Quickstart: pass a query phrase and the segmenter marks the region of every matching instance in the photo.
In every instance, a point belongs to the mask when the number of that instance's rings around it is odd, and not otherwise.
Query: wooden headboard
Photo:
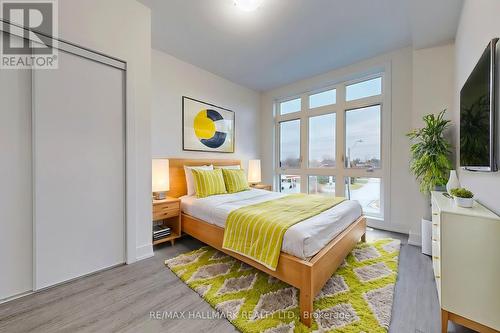
[[[169,164],[170,188],[168,196],[177,198],[187,194],[187,187],[184,169],[184,166],[195,166],[210,165],[219,166],[242,165],[240,160],[212,159],[185,159],[169,158]]]

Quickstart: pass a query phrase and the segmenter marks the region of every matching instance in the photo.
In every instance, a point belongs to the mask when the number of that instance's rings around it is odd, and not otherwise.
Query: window
[[[309,176],[309,184],[308,193],[313,194],[320,194],[330,196],[335,196],[335,176]]]
[[[287,121],[280,123],[280,164],[281,168],[287,168],[291,169],[300,167],[300,120],[293,120],[291,121]]]
[[[345,119],[346,127],[345,125],[346,138],[345,157],[346,167],[351,168],[380,168],[381,155],[381,146],[380,105],[377,105],[368,107],[346,111]]]
[[[300,193],[301,191],[301,177],[297,175],[281,175],[280,178],[280,186],[281,192],[286,193],[292,194],[295,193]]]
[[[363,98],[379,95],[382,93],[382,79],[383,78],[379,77],[374,79],[364,81],[350,85],[346,86],[346,101],[350,101]]]
[[[348,177],[345,180],[345,197],[351,200],[357,200],[361,204],[364,214],[374,216],[380,216],[381,211],[380,204],[380,193],[381,188],[380,186],[381,182],[380,178],[370,178]]]
[[[333,90],[328,90],[320,93],[314,94],[309,96],[309,107],[310,109],[335,104],[336,102],[336,89],[331,89]]]
[[[320,168],[335,167],[335,156],[336,114],[334,113],[309,118],[309,168]]]
[[[301,111],[301,100],[302,99],[299,98],[295,99],[283,102],[280,103],[280,115],[284,115],[287,114]]]
[[[277,137],[275,181],[278,188],[284,193],[308,193],[329,196],[346,196],[351,199],[359,201],[369,222],[375,224],[374,220],[382,220],[389,203],[385,198],[389,195],[388,189],[384,187],[389,163],[383,163],[387,151],[381,148],[389,145],[390,133],[385,133],[383,129],[391,129],[388,122],[384,127],[384,121],[389,121],[388,114],[385,110],[386,95],[383,88],[384,74],[363,78],[355,82],[342,82],[333,86],[326,87],[318,92],[305,92],[299,97],[284,102],[278,100],[275,106],[279,111],[274,118]]]

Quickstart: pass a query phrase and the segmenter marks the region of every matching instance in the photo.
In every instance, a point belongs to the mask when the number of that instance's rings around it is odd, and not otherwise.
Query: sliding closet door
[[[31,71],[27,69],[12,70],[0,69],[0,202],[0,300],[9,297],[32,290],[32,224],[31,149]]]
[[[35,289],[39,289],[125,262],[125,138],[124,71],[73,54],[59,51],[59,70],[36,70],[33,77],[34,101],[34,186],[35,196],[34,209],[35,239]]]

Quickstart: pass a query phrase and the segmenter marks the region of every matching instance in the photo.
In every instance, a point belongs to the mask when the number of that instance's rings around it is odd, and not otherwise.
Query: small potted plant
[[[457,206],[467,208],[472,208],[474,200],[473,201],[474,194],[470,191],[464,188],[455,188],[450,191],[450,193],[454,198],[454,200]]]

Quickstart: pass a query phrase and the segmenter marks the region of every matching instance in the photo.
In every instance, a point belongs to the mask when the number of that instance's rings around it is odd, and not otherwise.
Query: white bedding
[[[300,258],[305,259],[313,256],[348,226],[360,217],[362,213],[361,205],[355,201],[345,201],[311,218],[298,223],[289,228],[285,233],[282,247],[282,251]],[[224,228],[226,220],[230,212],[241,207],[275,199],[286,196],[286,194],[255,189],[231,194],[217,195],[199,199],[194,196],[187,196],[181,197],[181,208],[184,213]]]

